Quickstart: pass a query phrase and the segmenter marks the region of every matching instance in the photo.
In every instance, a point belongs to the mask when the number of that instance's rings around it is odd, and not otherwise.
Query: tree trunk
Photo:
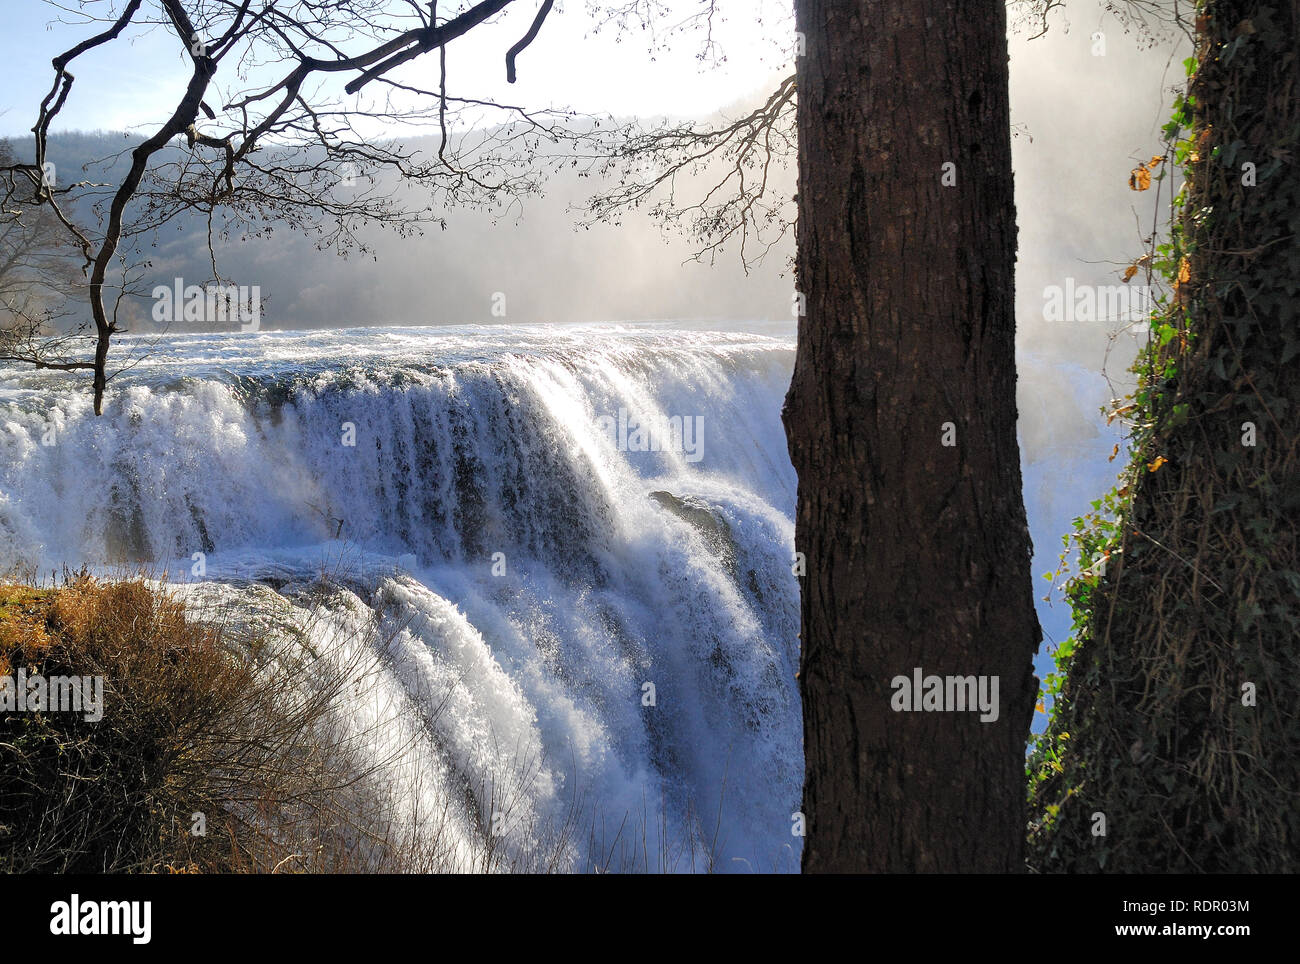
[[[1069,676],[1051,723],[1057,759],[1035,791],[1031,860],[1043,872],[1176,873],[1295,873],[1300,867],[1300,538],[1300,310],[1296,288],[1300,269],[1300,0],[1210,0],[1198,9],[1195,71],[1189,91],[1190,112],[1177,110],[1178,137],[1187,139],[1185,201],[1170,237],[1179,244],[1177,295],[1154,315],[1153,326],[1164,333],[1140,359],[1134,412],[1135,467],[1113,562],[1088,595]],[[1106,834],[1094,831],[1097,813],[1106,817]]]
[[[796,17],[807,46],[797,65],[799,161],[797,280],[807,304],[784,418],[799,483],[795,547],[804,555],[801,676],[805,733],[805,871],[1018,871],[1024,866],[1025,748],[1037,687],[1031,661],[1041,635],[1033,605],[1016,428],[1013,275],[1015,236],[1004,0],[797,0]],[[981,722],[980,712],[897,712],[892,680],[923,675],[997,677],[1000,709],[996,721]]]

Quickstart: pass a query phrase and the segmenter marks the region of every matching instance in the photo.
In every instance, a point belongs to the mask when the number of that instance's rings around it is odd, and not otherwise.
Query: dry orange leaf
[[[1133,169],[1131,172],[1129,182],[1130,189],[1136,191],[1144,191],[1149,189],[1151,181],[1150,171],[1144,165]]]
[[[1163,162],[1164,158],[1163,156],[1152,156],[1151,160],[1148,163],[1148,169],[1154,170],[1159,164]]]
[[[1177,278],[1178,284],[1186,284],[1190,279],[1190,267],[1188,259],[1185,257],[1180,260],[1180,263]]]
[[[1159,456],[1153,461],[1148,463],[1148,472],[1155,472],[1169,461],[1163,456]]]
[[[1122,280],[1126,283],[1130,281],[1132,277],[1136,275],[1138,271],[1138,266],[1135,264],[1127,267],[1123,275]]]
[[[1107,414],[1107,424],[1110,424],[1115,418],[1133,410],[1136,406],[1135,402],[1127,405],[1119,407]]]
[[[1108,461],[1113,461],[1118,455],[1120,446],[1117,442],[1113,448],[1111,455],[1109,456]]]

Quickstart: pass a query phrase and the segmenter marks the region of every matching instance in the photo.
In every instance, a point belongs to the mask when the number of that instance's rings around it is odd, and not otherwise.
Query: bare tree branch
[[[527,33],[513,46],[507,51],[506,58],[507,81],[512,84],[516,82],[516,72],[515,61],[517,57],[536,37],[553,4],[553,0],[544,0]]]

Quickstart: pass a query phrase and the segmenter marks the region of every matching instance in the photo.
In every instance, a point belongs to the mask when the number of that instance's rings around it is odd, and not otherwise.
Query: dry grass
[[[0,720],[0,868],[12,872],[267,871],[283,865],[292,853],[299,864],[320,870],[328,842],[317,833],[328,814],[336,819],[343,793],[363,776],[352,768],[347,746],[322,743],[321,726],[348,675],[342,669],[324,670],[307,657],[274,656],[281,676],[268,675],[248,647],[224,639],[219,629],[187,618],[184,604],[140,578],[101,583],[82,573],[49,590],[16,584],[0,584],[0,668],[6,676],[21,667],[30,674],[102,677],[104,713],[101,721],[87,722],[80,713],[8,712]],[[349,848],[336,840],[328,850],[333,860],[350,857]],[[312,860],[303,856],[305,837],[313,840]]]

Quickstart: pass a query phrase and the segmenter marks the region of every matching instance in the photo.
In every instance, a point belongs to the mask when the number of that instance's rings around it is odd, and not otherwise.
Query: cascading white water
[[[563,851],[569,869],[603,866],[622,833],[636,833],[639,865],[657,870],[655,855],[688,840],[716,857],[715,870],[797,869],[800,839],[790,833],[802,781],[801,721],[797,689],[798,585],[791,570],[795,483],[779,415],[793,357],[793,339],[637,325],[539,328],[370,329],[124,340],[137,365],[114,380],[102,418],[93,417],[86,387],[54,374],[11,370],[0,373],[0,567],[42,571],[61,565],[144,563],[168,573],[190,598],[258,611],[269,597],[310,631],[312,651],[333,659],[365,640],[384,661],[352,703],[357,732],[376,733],[375,757],[391,769],[386,785],[414,814],[442,812],[452,854],[469,855],[492,829],[520,851],[538,827],[562,822],[580,795],[588,826]],[[492,828],[498,806],[477,790],[491,784],[523,788]]]

